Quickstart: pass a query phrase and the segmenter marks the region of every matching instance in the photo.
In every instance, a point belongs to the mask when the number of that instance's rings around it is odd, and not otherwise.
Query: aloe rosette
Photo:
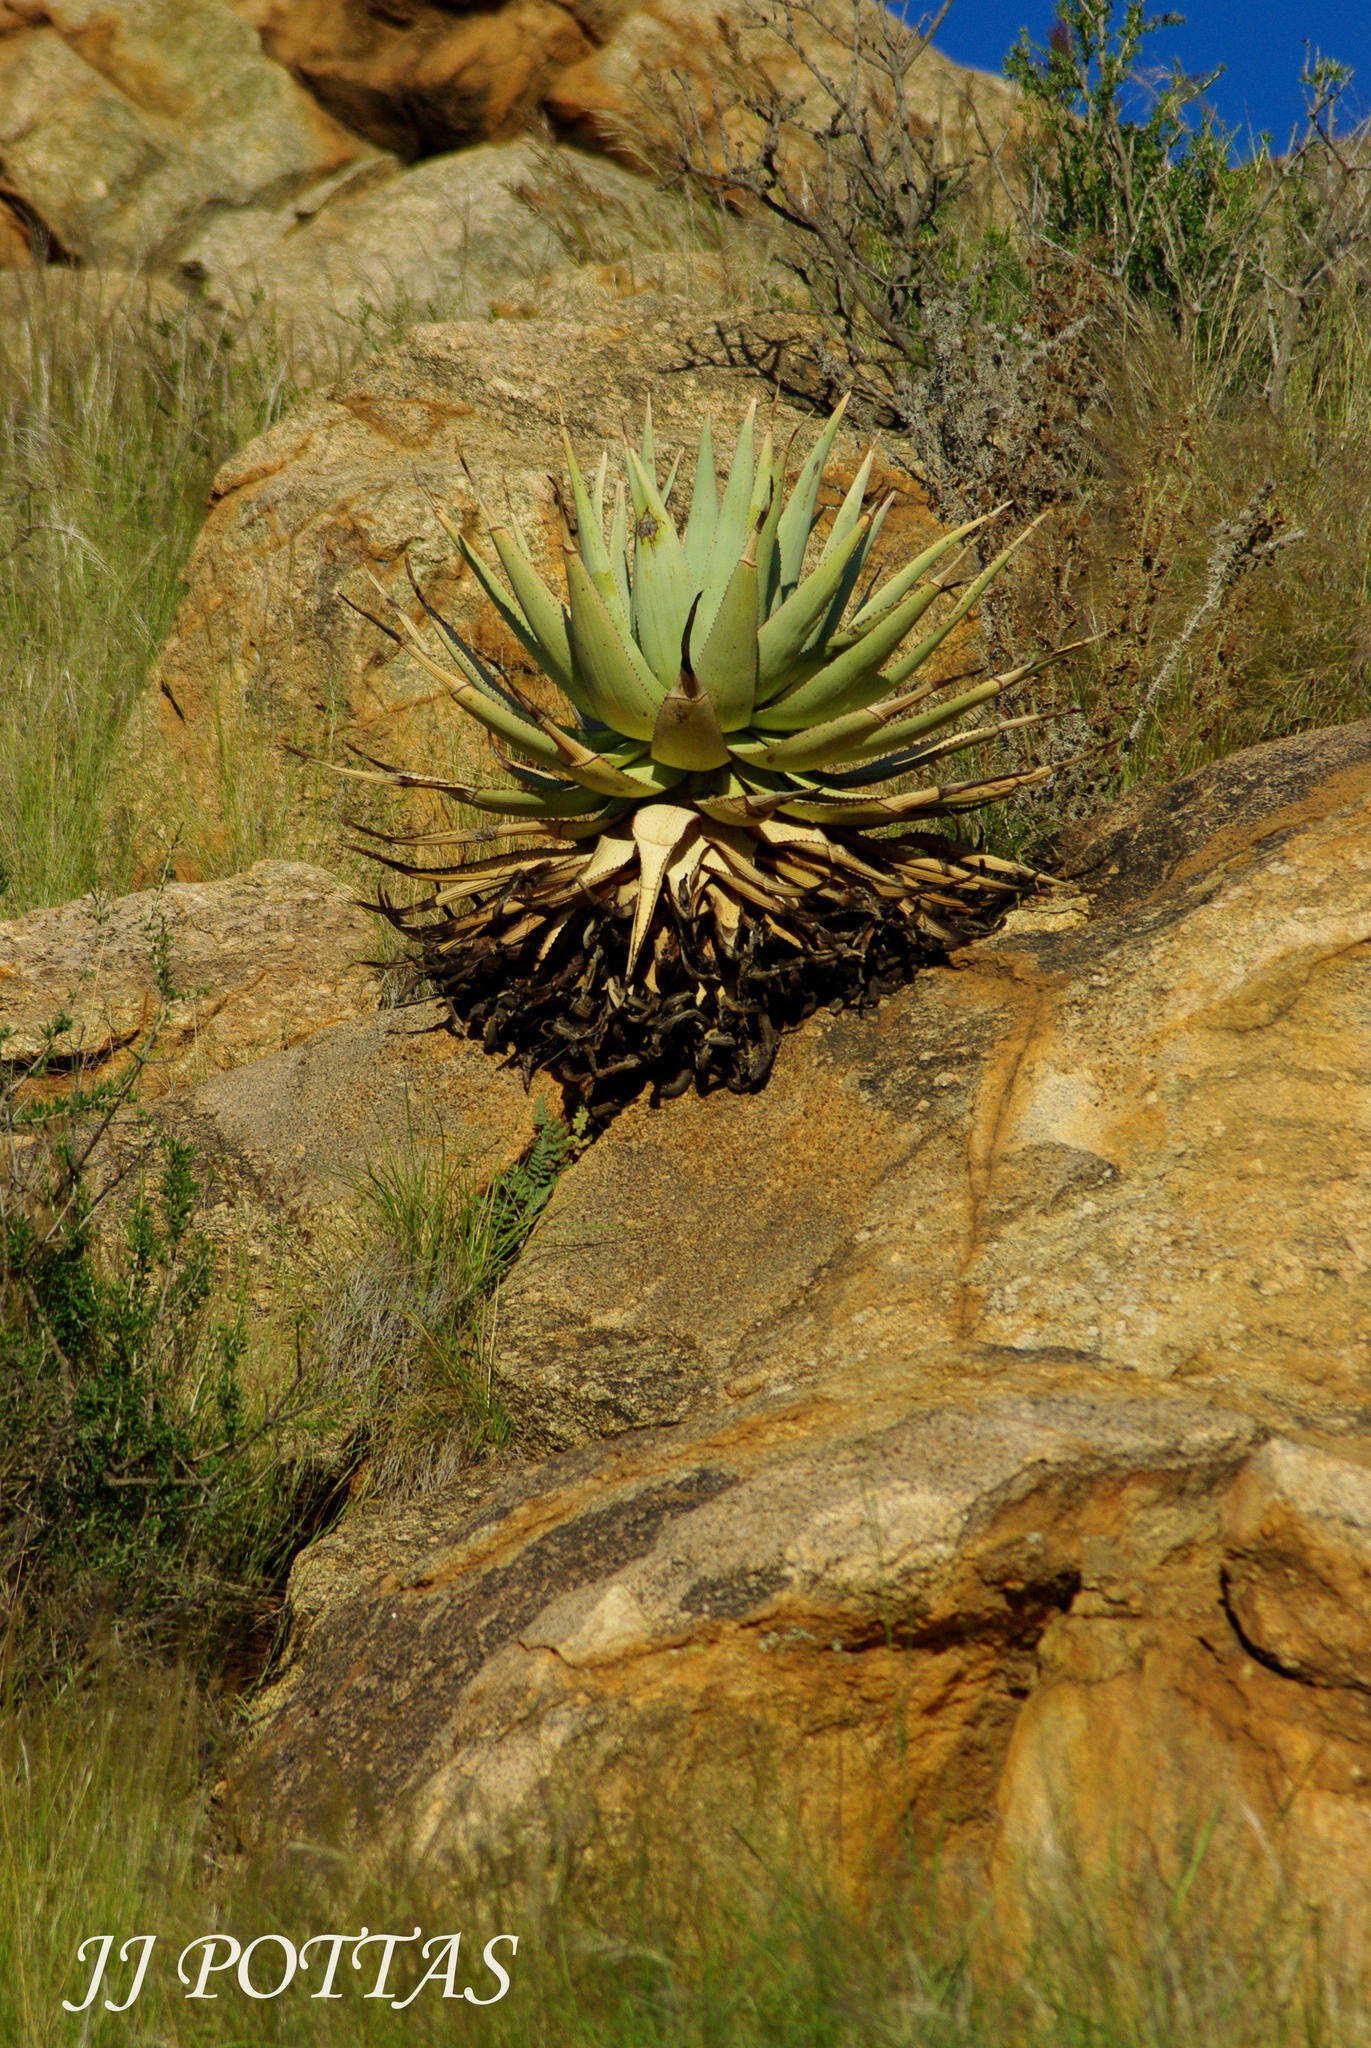
[[[867,507],[873,456],[868,453],[821,539],[817,501],[844,407],[829,417],[790,489],[769,428],[758,436],[755,405],[743,422],[726,478],[719,480],[708,423],[701,436],[688,515],[679,529],[669,508],[677,466],[661,481],[650,407],[640,448],[625,447],[626,479],[607,508],[608,454],[588,483],[564,434],[571,500],[561,495],[566,598],[547,587],[518,528],[482,506],[494,561],[439,510],[438,518],[504,625],[571,708],[555,718],[489,665],[416,591],[439,646],[391,599],[392,634],[490,736],[507,779],[501,786],[456,783],[375,763],[341,772],[435,793],[504,822],[440,835],[372,835],[374,856],[423,885],[416,901],[379,906],[420,944],[425,965],[464,1025],[532,1070],[548,1064],[592,1107],[652,1080],[662,1095],[718,1080],[746,1089],[765,1079],[781,1027],[823,1002],[864,1001],[998,917],[1038,876],[928,827],[1000,800],[1048,773],[1041,767],[975,780],[945,779],[955,756],[1035,720],[1032,714],[967,724],[1056,654],[962,686],[926,679],[927,664],[1009,561],[1017,541],[949,591],[947,578],[984,518],[950,531],[872,589],[862,588],[893,499]]]

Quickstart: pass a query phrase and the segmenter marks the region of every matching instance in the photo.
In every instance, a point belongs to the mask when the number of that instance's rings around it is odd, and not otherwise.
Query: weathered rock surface
[[[1067,1394],[936,1397],[875,1366],[811,1392],[767,1396],[680,1428],[553,1460],[474,1497],[346,1526],[306,1552],[293,1571],[291,1651],[237,1777],[237,1810],[249,1838],[313,1839],[350,1822],[427,1853],[511,1845],[557,1823],[631,1828],[644,1791],[675,1826],[729,1812],[745,1828],[766,1795],[798,1804],[807,1833],[841,1842],[853,1869],[871,1843],[888,1850],[905,1813],[961,1824],[988,1845],[997,1783],[1043,1629],[1088,1584],[1187,1576],[1190,1554],[1213,1539],[1218,1503],[1256,1435],[1249,1420],[1183,1399]]]
[[[491,304],[546,294],[550,276],[570,263],[551,226],[515,196],[520,187],[558,186],[624,210],[643,205],[642,178],[549,140],[476,147],[408,168],[337,125],[258,45],[254,32],[220,0],[173,8],[152,0],[45,0],[28,25],[0,31],[0,192],[15,201],[0,214],[0,267],[30,263],[39,225],[65,255],[114,271],[142,268],[175,282],[199,304],[257,324],[272,321],[291,349],[294,370],[323,373],[360,352],[371,322],[421,314],[485,318]]]
[[[448,1029],[444,1007],[432,1001],[382,1009],[383,977],[373,964],[378,923],[334,876],[300,864],[267,861],[214,884],[173,883],[107,903],[88,897],[0,925],[0,1059],[21,1073],[44,1054],[44,1073],[21,1087],[53,1096],[123,1076],[131,1099],[104,1124],[92,1123],[87,1187],[103,1193],[100,1223],[117,1226],[166,1136],[188,1142],[203,1194],[196,1221],[223,1253],[257,1316],[271,1318],[283,1262],[309,1252],[318,1266],[355,1244],[358,1192],[370,1168],[413,1170],[427,1157],[480,1178],[523,1154],[533,1142],[539,1095],[552,1115],[563,1110],[559,1091],[547,1080],[533,1093]],[[22,1183],[42,1152],[23,1138],[0,1165]]]
[[[165,266],[187,239],[216,216],[258,203],[283,201],[376,154],[369,144],[344,130],[261,47],[258,39],[223,0],[21,0],[0,19],[0,179],[69,256],[118,267]]]
[[[264,48],[306,85],[314,96],[351,128],[411,161],[482,140],[506,138],[537,123],[550,82],[590,54],[593,47],[581,9],[547,0],[508,0],[491,8],[431,4],[425,0],[399,7],[349,0],[234,0],[235,7],[260,33]]]
[[[388,159],[371,159],[330,184],[282,205],[249,208],[216,216],[180,253],[176,270],[198,287],[206,302],[249,324],[266,314],[290,343],[293,365],[328,374],[401,326],[442,317],[484,321],[502,306],[547,307],[574,266],[552,224],[519,195],[547,189],[577,189],[588,211],[607,208],[629,219],[644,206],[644,181],[617,166],[554,143],[515,140],[474,146],[397,171]]]
[[[950,1391],[967,1378],[1057,1384],[1074,1373],[1187,1385],[1280,1422],[1360,1422],[1371,1415],[1371,1066],[1366,947],[1371,934],[1371,723],[1261,749],[1200,772],[1079,853],[1073,868],[1090,910],[1048,902],[1016,913],[1001,932],[868,1016],[813,1019],[788,1046],[759,1097],[684,1099],[672,1117],[633,1107],[568,1177],[506,1295],[500,1365],[506,1397],[538,1449],[558,1448],[895,1355],[918,1360],[919,1383]]]
[[[493,7],[333,0],[18,0],[0,9],[0,269],[49,252],[104,267],[154,269],[230,308],[258,315],[264,302],[297,337],[300,364],[317,370],[363,304],[476,314],[542,274],[551,242],[511,206],[496,157],[398,174],[400,165],[548,129],[544,168],[561,158],[568,183],[588,175],[564,140],[641,169],[676,125],[661,96],[671,74],[689,78],[707,128],[716,104],[728,103],[729,36],[739,36],[743,61],[765,59],[786,90],[814,99],[815,83],[784,43],[743,9],[706,7],[701,0],[655,0],[646,8],[588,0],[505,0]],[[992,140],[1014,122],[1014,94],[1000,81],[956,67],[929,50],[914,71],[910,97],[915,123],[957,151],[972,137],[972,104]],[[844,49],[809,15],[798,19],[812,57],[841,70]],[[652,187],[632,178],[643,208],[652,208]],[[736,137],[741,115],[724,120]]]
[[[243,449],[218,475],[211,512],[187,568],[188,593],[126,740],[126,769],[192,859],[218,817],[221,749],[262,763],[261,774],[278,776],[277,733],[339,761],[348,742],[393,763],[469,772],[478,760],[469,726],[430,677],[347,603],[374,610],[373,574],[423,622],[404,571],[407,556],[424,593],[480,651],[536,691],[540,680],[437,525],[433,499],[479,536],[478,495],[513,507],[547,576],[562,576],[552,474],[559,473],[562,413],[582,459],[592,459],[653,401],[659,447],[693,450],[708,412],[725,449],[751,398],[771,396],[742,351],[687,299],[644,292],[569,320],[517,320],[416,327],[395,350],[352,372]],[[924,500],[909,476],[878,462],[869,488],[898,499],[885,529],[892,558],[916,552],[933,529]],[[763,323],[769,351],[801,350],[805,328],[797,316],[776,314]],[[775,426],[780,444],[797,428],[796,466],[815,427],[797,403],[780,402]],[[856,432],[843,428],[830,474],[839,491],[850,481],[863,451]],[[308,832],[308,803],[282,783],[279,805]]]
[[[1277,1879],[1325,1915],[1348,1969],[1366,1966],[1371,1754],[1366,1658],[1371,1557],[1371,1243],[1367,1240],[1371,723],[1254,751],[1135,806],[1076,855],[1090,907],[1042,906],[868,1017],[814,1020],[784,1046],[764,1094],[627,1112],[568,1173],[507,1288],[501,1319],[503,1389],[536,1445],[575,1444],[545,1463],[475,1474],[464,1497],[356,1517],[297,1561],[287,1657],[233,1778],[234,1811],[249,1842],[345,1836],[440,1854],[536,1845],[549,1829],[610,1849],[654,1825],[675,1841],[798,1831],[855,1874],[912,1825],[953,1871],[990,1873],[1010,1927],[1053,1882],[1175,1886],[1205,1827],[1205,1881],[1256,1917]]]
[[[38,260],[31,232],[21,212],[0,198],[0,270],[13,269],[26,270],[32,268]]]
[[[2,1050],[7,1062],[29,1062],[45,1046],[45,1030],[65,1014],[71,1023],[50,1042],[62,1068],[79,1063],[88,1081],[116,1073],[136,1057],[144,1060],[137,1093],[149,1098],[297,1045],[329,1024],[370,1014],[378,1007],[378,975],[365,963],[376,947],[376,924],[341,882],[317,868],[263,860],[241,875],[208,884],[173,883],[108,902],[89,896],[0,924],[0,1021],[11,1033]]]

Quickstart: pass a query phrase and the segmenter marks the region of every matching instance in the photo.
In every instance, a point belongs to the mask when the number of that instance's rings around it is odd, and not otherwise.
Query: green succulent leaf
[[[714,701],[705,691],[692,668],[689,655],[689,644],[698,601],[692,605],[682,636],[681,669],[678,682],[662,702],[651,742],[652,759],[669,766],[699,771],[716,769],[727,765],[729,755]]]
[[[867,520],[855,526],[844,544],[804,578],[758,628],[758,666],[757,699],[764,706],[783,689],[795,688],[803,677],[797,673],[802,651],[816,622],[826,612],[854,554],[859,550],[871,523]]]
[[[950,612],[930,636],[900,657],[890,672],[890,682],[898,684],[924,664],[1001,573],[1012,557],[1048,515],[1046,510],[1034,520],[970,583]]]
[[[752,524],[750,515],[754,474],[754,431],[756,401],[750,406],[739,433],[730,470],[719,507],[704,578],[700,628],[707,633],[735,565],[747,543]]]
[[[675,526],[655,483],[634,451],[626,450],[630,489],[636,518],[633,575],[633,629],[645,659],[664,690],[673,684],[679,672],[681,633],[697,592]]]
[[[718,519],[719,507],[717,476],[710,419],[706,417],[701,432],[691,504],[682,544],[688,568],[698,588],[703,588]]]
[[[993,512],[967,522],[937,540],[884,584],[853,614],[848,624],[847,634],[855,636],[863,632],[884,612],[901,599],[972,533],[1007,509],[1002,505]]]
[[[725,733],[736,732],[749,724],[755,703],[759,653],[758,624],[759,576],[757,558],[758,535],[755,529],[742,556],[734,568],[705,639],[694,659],[695,675],[715,708],[720,726]],[[698,645],[699,627],[694,636]]]
[[[844,395],[821,432],[802,467],[778,523],[777,538],[779,573],[777,601],[784,601],[798,585],[808,544],[816,522],[815,511],[819,487],[840,425],[850,400]]]
[[[575,550],[565,550],[570,608],[569,635],[575,683],[598,719],[629,738],[650,739],[664,691],[635,640],[625,632],[619,619],[613,615]]]

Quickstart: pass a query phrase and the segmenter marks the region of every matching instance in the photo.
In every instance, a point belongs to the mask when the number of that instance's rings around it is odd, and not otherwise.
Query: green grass
[[[1233,363],[1203,359],[1158,321],[1138,316],[1127,348],[1114,347],[1103,367],[1106,398],[1093,421],[1093,468],[1040,532],[1015,593],[1019,644],[1048,645],[1095,630],[1101,641],[1035,687],[1038,703],[1079,705],[1074,744],[1107,742],[1114,750],[1097,772],[1091,801],[1140,783],[1154,788],[1247,747],[1368,716],[1371,704],[1371,326],[1365,289],[1339,299],[1299,356],[1279,414],[1233,376]],[[1038,833],[1053,829],[1066,791],[1049,784],[1022,813]]]
[[[142,1060],[114,1081],[87,1086],[78,1071],[61,1097],[45,1099],[65,1018],[58,1018],[38,1056],[4,1065],[6,1032],[0,1027],[0,1581],[11,1630],[0,1665],[29,1683],[60,1683],[105,1641],[139,1654],[175,1646],[207,1672],[218,1670],[253,1630],[274,1617],[272,1594],[311,1516],[313,1482],[302,1430],[321,1405],[317,1391],[302,1383],[270,1395],[252,1387],[245,1302],[201,1227],[206,1182],[187,1143],[154,1131],[139,1134],[126,1115]],[[89,1158],[123,1113],[114,1149]]]
[[[287,361],[268,339],[256,344],[186,310],[168,311],[150,287],[115,287],[95,276],[58,270],[17,281],[0,316],[0,917],[78,896],[97,886],[118,895],[134,882],[131,824],[110,802],[109,765],[119,734],[182,595],[181,571],[205,514],[209,482],[223,459],[287,408],[296,396]]]
[[[491,1174],[410,1129],[396,1149],[370,1163],[358,1186],[361,1244],[338,1281],[325,1291],[313,1331],[323,1385],[357,1430],[360,1464],[353,1491],[398,1498],[429,1490],[489,1451],[504,1449],[512,1439],[511,1421],[491,1393],[491,1356],[497,1332],[498,1287],[546,1205],[560,1173],[578,1151],[581,1137],[546,1115],[540,1102],[535,1109],[536,1137],[527,1156]]]
[[[62,1684],[107,1640],[135,1656],[175,1649],[216,1682],[271,1625],[290,1558],[345,1494],[414,1495],[506,1444],[511,1429],[490,1393],[490,1353],[498,1288],[580,1142],[538,1106],[530,1151],[491,1173],[415,1136],[369,1166],[359,1189],[359,1244],[333,1266],[344,1276],[298,1309],[292,1363],[267,1356],[291,1305],[286,1281],[274,1320],[253,1327],[236,1275],[200,1226],[210,1181],[187,1142],[138,1125],[132,1111],[140,1061],[114,1081],[87,1086],[78,1072],[50,1099],[66,1018],[57,1017],[36,1055],[5,1063],[7,1033],[0,1026],[0,1589],[13,1622],[6,1664],[27,1683]]]
[[[740,1835],[731,1846],[732,1878],[690,1881],[690,1851],[677,1842],[672,1885],[656,1883],[650,1858],[596,1896],[568,1860],[513,1880],[397,1861],[366,1872],[355,1860],[287,1844],[272,1862],[247,1863],[233,1855],[196,1759],[214,1769],[227,1729],[182,1679],[134,1677],[10,1711],[0,1732],[0,2039],[33,2048],[79,2041],[87,2048],[256,2048],[256,2044],[413,2044],[433,2048],[466,2038],[498,2048],[1178,2048],[1347,2048],[1366,2039],[1365,2001],[1338,1989],[1329,1959],[1268,1927],[1242,1935],[1223,1889],[1201,1864],[1187,1892],[1141,1906],[1125,1894],[1071,1894],[1029,1946],[1005,1947],[981,1904],[942,1906],[931,1870],[888,1871],[857,1909],[816,1861],[765,1855]],[[187,1943],[221,1928],[243,1943],[278,1932],[298,1946],[311,1935],[361,1930],[464,1934],[456,1983],[488,1996],[497,1986],[480,1959],[492,1935],[518,1935],[507,1997],[479,2011],[429,1985],[405,2011],[366,1996],[379,1955],[359,1975],[343,1956],[337,2001],[309,2000],[320,1981],[323,1955],[276,2000],[250,2001],[226,1971],[216,2000],[188,2001],[175,1973]],[[94,1934],[158,1936],[144,1988],[133,2011],[69,2017],[59,2001],[81,2002],[90,1978],[77,1944]],[[284,1952],[267,1944],[255,1960],[264,1989]],[[108,1997],[125,1997],[131,1972],[116,1967]]]

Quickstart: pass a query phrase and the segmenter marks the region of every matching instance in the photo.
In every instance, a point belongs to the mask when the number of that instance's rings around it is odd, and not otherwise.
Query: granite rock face
[[[42,245],[108,274],[142,273],[172,287],[174,302],[251,330],[275,329],[297,378],[325,378],[406,320],[443,315],[485,319],[491,306],[547,294],[552,275],[571,268],[566,248],[546,219],[516,195],[550,186],[631,217],[646,201],[644,181],[617,166],[554,142],[508,138],[407,165],[338,124],[260,45],[253,29],[220,0],[170,6],[159,0],[31,0],[23,19],[0,27],[0,268],[32,266]]]
[[[80,1126],[94,1140],[86,1171],[100,1226],[118,1225],[168,1137],[186,1144],[203,1191],[196,1220],[245,1287],[255,1317],[270,1320],[283,1263],[302,1252],[324,1264],[357,1247],[359,1189],[372,1169],[416,1171],[429,1159],[479,1180],[529,1150],[540,1098],[552,1116],[563,1108],[558,1090],[546,1081],[534,1094],[450,1031],[444,1007],[432,1001],[383,1008],[386,981],[374,963],[378,922],[337,878],[303,864],[263,861],[240,875],[212,883],[173,883],[109,902],[88,897],[0,925],[0,1056],[26,1100],[119,1081],[128,1094],[108,1118],[100,1107]],[[0,1152],[0,1172],[21,1188],[46,1170],[33,1130],[19,1130]]]
[[[477,1047],[450,1034],[443,1005],[429,1002],[325,1026],[286,1051],[265,1057],[159,1103],[157,1124],[190,1142],[218,1179],[220,1205],[229,1212],[250,1197],[310,1237],[343,1220],[355,1207],[358,1187],[369,1169],[429,1153],[482,1174],[518,1158],[535,1139],[534,1113],[540,1101],[550,1115],[561,1109],[560,1095],[550,1084],[530,1096],[516,1077],[496,1069]]]
[[[561,136],[637,165],[653,158],[675,125],[660,88],[669,80],[681,79],[708,127],[719,105],[730,133],[738,137],[745,125],[731,105],[730,76],[738,62],[764,63],[786,98],[818,98],[814,78],[754,9],[693,0],[503,0],[481,8],[449,0],[300,0],[232,0],[237,10],[259,30],[265,50],[289,69],[340,122],[409,160],[547,122]],[[952,148],[973,140],[972,102],[993,140],[1014,120],[1015,95],[1001,79],[959,66],[928,50],[909,78],[909,111],[921,131],[939,127]],[[819,7],[795,17],[794,28],[809,56],[832,76],[841,74],[851,11]],[[870,37],[880,20],[872,8],[866,26]]]
[[[618,166],[555,143],[515,139],[479,144],[399,169],[390,158],[368,157],[325,186],[289,200],[217,214],[180,250],[175,270],[202,302],[251,327],[258,303],[289,343],[293,368],[327,383],[343,363],[407,324],[446,317],[484,322],[501,308],[555,301],[559,280],[574,267],[554,228],[521,193],[576,190],[584,207],[630,217],[643,206],[643,182]]]
[[[506,138],[538,122],[551,80],[589,56],[593,47],[581,9],[546,0],[507,0],[493,7],[451,6],[420,0],[400,7],[345,0],[234,0],[235,9],[259,31],[265,51],[295,74],[316,99],[351,129],[410,161],[481,141]]]
[[[920,1385],[1060,1383],[1064,1375],[1183,1386],[1278,1421],[1351,1419],[1371,1392],[1371,1068],[1366,947],[1371,931],[1371,723],[1272,745],[1202,771],[1078,851],[1063,895],[1015,912],[1001,931],[868,1015],[813,1019],[785,1045],[770,1086],[755,1098],[683,1098],[669,1118],[638,1103],[568,1175],[506,1294],[499,1372],[532,1446],[545,1452],[898,1356],[916,1362]]]
[[[1203,1829],[1207,1874],[1255,1925],[1276,1890],[1320,1912],[1353,1976],[1368,1968],[1371,1751],[1366,1655],[1371,1572],[1371,1246],[1366,1239],[1371,724],[1257,749],[1128,808],[1075,852],[1074,898],[1041,905],[868,1017],[814,1020],[785,1044],[764,1094],[628,1111],[568,1173],[507,1286],[501,1317],[502,1392],[542,1459],[477,1469],[461,1494],[347,1520],[296,1561],[286,1655],[228,1789],[245,1843],[321,1840],[464,1858],[571,1840],[608,1859],[642,1841],[693,1842],[726,1887],[734,1834],[803,1836],[856,1883],[912,1833],[968,1884],[991,1883],[1005,1927],[1028,1932],[1041,1902],[1086,1882],[1175,1887]]]
[[[731,68],[764,61],[788,97],[823,99],[802,61],[748,9],[689,0],[653,0],[645,7],[589,0],[505,0],[481,7],[409,0],[7,0],[0,8],[0,270],[47,256],[171,277],[192,297],[259,325],[264,309],[283,328],[297,368],[322,376],[365,310],[483,317],[487,306],[545,279],[548,255],[563,259],[535,218],[515,212],[507,189],[522,137],[540,134],[543,175],[564,186],[614,175],[607,156],[628,167],[638,211],[652,212],[654,189],[639,173],[671,147],[683,85],[712,129],[716,104],[732,140],[743,140],[748,118],[732,107]],[[981,126],[994,142],[1015,126],[1015,96],[1003,82],[952,64],[928,50],[910,78],[909,101],[916,128],[961,153]],[[815,10],[797,18],[809,57],[830,73],[843,68],[847,14],[829,23]],[[631,219],[616,257],[638,245]]]

